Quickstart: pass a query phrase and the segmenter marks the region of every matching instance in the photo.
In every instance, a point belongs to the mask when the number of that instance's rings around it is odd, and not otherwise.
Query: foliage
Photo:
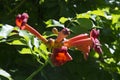
[[[119,55],[120,49],[119,50],[120,42],[120,13],[119,15],[120,9],[119,11],[120,1],[118,0],[35,0],[28,0],[30,1],[24,0],[10,0],[8,1],[4,0],[0,0],[0,16],[0,30],[0,79],[3,80],[25,80],[27,77],[33,73],[36,74],[33,79],[34,80],[74,80],[72,79],[79,80],[119,80],[120,78],[120,53]],[[71,35],[66,38],[70,38],[79,34],[84,33],[89,33],[89,31],[93,28],[101,29],[100,30],[100,35],[99,39],[101,43],[103,51],[103,54],[99,55],[95,52],[92,50],[90,53],[90,55],[87,60],[84,59],[83,54],[79,51],[73,48],[69,49],[69,53],[72,55],[73,59],[72,61],[58,67],[53,66],[50,64],[46,64],[49,60],[49,51],[45,45],[37,38],[32,34],[29,32],[25,30],[21,30],[15,26],[15,18],[18,13],[24,13],[22,12],[26,12],[29,14],[30,18],[28,22],[31,25],[42,34],[43,34],[44,37],[48,38],[53,37],[51,38],[56,38],[56,34],[51,33],[52,28],[58,28],[59,32],[64,26],[71,30]]]

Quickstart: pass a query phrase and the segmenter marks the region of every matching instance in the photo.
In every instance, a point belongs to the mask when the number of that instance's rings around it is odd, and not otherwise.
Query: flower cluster
[[[96,29],[92,29],[90,32],[90,35],[88,34],[87,33],[78,35],[69,39],[66,39],[67,36],[70,35],[70,30],[67,28],[63,28],[60,32],[55,28],[54,27],[52,31],[54,31],[52,32],[58,35],[56,39],[51,39],[53,38],[48,39],[48,40],[45,38],[37,31],[33,28],[27,24],[27,21],[29,17],[27,13],[22,13],[24,14],[19,14],[16,18],[16,24],[20,29],[29,31],[30,32],[33,34],[46,44],[47,47],[51,49],[52,53],[51,55],[50,53],[50,59],[53,64],[53,65],[58,66],[62,65],[67,62],[72,60],[72,58],[68,52],[68,49],[72,47],[74,47],[79,50],[83,53],[85,59],[87,59],[91,49],[93,48],[96,52],[101,53],[102,53],[102,50],[100,44],[100,40],[99,42],[98,38],[100,31]]]

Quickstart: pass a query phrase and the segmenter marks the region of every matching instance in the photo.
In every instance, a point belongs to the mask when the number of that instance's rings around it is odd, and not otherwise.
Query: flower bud
[[[60,42],[61,41],[65,38],[70,34],[70,30],[67,28],[62,29],[58,34],[58,38],[57,36],[56,42]]]
[[[49,48],[53,47],[55,43],[55,40],[51,38],[50,38],[46,44],[47,44]]]
[[[18,14],[16,18],[16,25],[22,30],[26,30],[32,33],[33,34],[45,43],[47,42],[47,39],[42,36],[39,32],[29,25],[27,23],[29,17],[27,13],[22,13],[24,14]]]
[[[92,40],[93,44],[93,48],[96,52],[101,54],[102,52],[103,54],[101,47],[100,48],[101,45],[99,40],[98,39],[98,38],[100,31],[95,29],[92,29],[90,33],[90,37]]]
[[[22,13],[24,14],[18,14],[16,18],[16,25],[22,30],[26,29],[25,28],[25,24],[26,24],[29,17],[27,13]]]
[[[58,32],[57,28],[53,28],[52,31],[54,34],[58,34]]]
[[[94,38],[98,38],[100,31],[95,29],[92,29],[90,33],[90,36]]]

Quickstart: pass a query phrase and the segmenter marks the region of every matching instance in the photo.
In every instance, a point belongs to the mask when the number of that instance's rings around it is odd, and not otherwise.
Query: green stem
[[[32,78],[42,70],[47,64],[47,62],[42,66],[41,66],[28,77],[24,80],[32,80]]]

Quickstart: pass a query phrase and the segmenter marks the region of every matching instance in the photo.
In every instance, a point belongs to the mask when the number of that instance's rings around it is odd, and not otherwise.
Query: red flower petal
[[[71,42],[78,40],[89,38],[88,34],[82,34],[78,35],[69,39],[70,43]]]
[[[101,47],[96,45],[94,48],[94,50],[100,54],[104,52],[102,50]]]
[[[23,30],[24,28],[25,30],[25,26],[24,25],[26,24],[29,17],[27,13],[22,13],[24,14],[18,14],[16,18],[16,24],[19,28]]]
[[[87,43],[87,41],[84,41],[89,38],[90,39],[88,35],[89,34],[80,34],[80,35],[73,37],[65,41],[64,40],[64,45],[68,47],[71,47],[77,45],[81,45],[81,42],[83,46],[84,43]]]
[[[90,46],[92,45],[92,41],[91,38],[85,38],[87,39],[83,39],[75,41],[74,41],[70,43],[69,44],[74,47],[75,46],[81,46],[85,45]]]
[[[77,49],[83,52],[84,58],[86,60],[87,60],[90,50],[91,47],[87,45],[81,45],[83,46],[78,46]]]
[[[62,48],[54,48],[53,53],[54,54],[51,54],[50,58],[52,62],[55,66],[59,66],[62,65],[67,62],[72,60],[72,58],[67,51],[67,47],[62,46]]]
[[[92,29],[90,33],[90,37],[97,38],[98,38],[100,31],[95,29]]]
[[[101,45],[99,40],[98,39],[98,38],[100,31],[95,29],[92,29],[90,33],[90,36],[93,42],[93,49],[98,53],[102,53],[102,50],[100,46]]]

